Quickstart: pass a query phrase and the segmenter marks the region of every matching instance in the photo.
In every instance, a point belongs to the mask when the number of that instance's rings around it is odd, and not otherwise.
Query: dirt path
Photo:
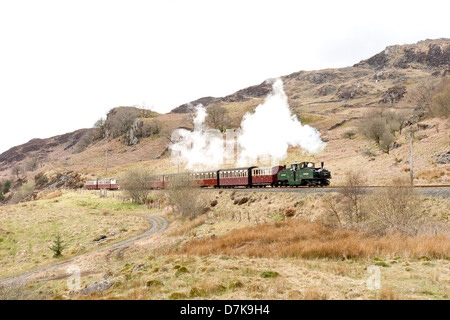
[[[164,231],[167,227],[168,223],[163,217],[157,216],[147,216],[143,218],[149,221],[152,225],[152,227],[143,233],[133,237],[111,245],[84,253],[67,259],[66,260],[35,268],[24,273],[0,279],[0,287],[18,286],[17,285],[23,286],[33,282],[38,282],[45,281],[45,279],[30,279],[34,276],[45,271],[53,271],[73,262],[82,257],[103,251],[110,250],[111,252],[130,245],[136,242],[136,241],[144,239]]]

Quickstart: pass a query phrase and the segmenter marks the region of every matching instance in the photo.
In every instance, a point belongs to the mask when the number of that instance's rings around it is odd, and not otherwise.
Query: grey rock
[[[82,289],[80,292],[83,295],[88,295],[97,292],[102,292],[108,290],[112,285],[112,283],[108,280],[104,280],[106,281],[101,281],[94,284],[92,284]]]

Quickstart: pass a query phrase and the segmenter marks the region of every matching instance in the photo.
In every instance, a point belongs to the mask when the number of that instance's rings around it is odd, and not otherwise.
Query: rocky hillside
[[[0,155],[0,180],[9,178],[10,173],[9,171],[15,166],[24,167],[26,162],[33,158],[36,162],[36,166],[40,166],[42,164],[60,160],[61,158],[70,156],[74,151],[76,145],[88,130],[89,129],[81,129],[76,131],[53,137],[46,139],[33,139],[26,143],[12,148]]]
[[[305,104],[305,99],[318,103],[331,102],[337,103],[345,101],[355,101],[367,104],[386,103],[391,104],[400,102],[406,95],[406,87],[426,76],[440,77],[450,74],[450,39],[423,40],[415,44],[387,46],[385,50],[366,60],[361,61],[350,67],[334,69],[329,69],[314,71],[300,71],[281,77],[288,95],[292,103],[297,106]],[[179,106],[170,112],[175,113],[188,113],[188,106],[200,104],[207,106],[213,104],[222,104],[251,101],[257,98],[263,99],[271,90],[272,81],[269,79],[257,85],[240,90],[233,94],[221,98],[209,97],[204,97]],[[364,97],[364,101],[357,100]]]
[[[450,39],[423,40],[415,44],[389,46],[374,56],[348,67],[310,71],[300,71],[281,77],[292,111],[300,117],[303,123],[317,127],[328,146],[320,158],[328,162],[330,169],[340,171],[343,159],[352,159],[358,167],[362,164],[376,171],[386,165],[393,174],[406,174],[407,144],[399,137],[395,160],[382,154],[373,161],[360,153],[373,147],[371,142],[357,135],[355,139],[342,139],[345,131],[354,130],[358,119],[372,108],[384,107],[395,110],[414,109],[414,102],[411,98],[411,93],[415,86],[431,79],[438,79],[450,74]],[[168,158],[167,148],[171,131],[179,127],[188,126],[187,113],[190,105],[221,106],[228,110],[229,127],[237,128],[244,114],[252,110],[263,101],[272,88],[273,80],[269,79],[257,85],[240,90],[224,97],[203,97],[175,108],[167,115],[134,108],[117,108],[109,113],[100,136],[89,141],[87,148],[78,148],[81,142],[86,136],[88,128],[47,139],[34,139],[23,145],[15,147],[0,155],[0,181],[14,177],[11,170],[17,165],[23,167],[33,159],[39,159],[39,167],[24,175],[29,179],[44,171],[62,172],[77,171],[85,178],[119,174],[132,164],[139,164],[164,172],[176,170],[176,166]],[[445,157],[448,151],[448,122],[436,119],[426,121],[419,134],[421,138],[416,146],[424,152],[423,159],[417,162],[423,172],[438,157]],[[440,174],[440,182],[449,180],[448,163],[438,163],[445,174]],[[294,147],[286,161],[303,156]],[[129,125],[120,114],[133,114],[137,115]],[[126,130],[115,130],[125,124]],[[391,168],[392,163],[398,163],[399,167]]]

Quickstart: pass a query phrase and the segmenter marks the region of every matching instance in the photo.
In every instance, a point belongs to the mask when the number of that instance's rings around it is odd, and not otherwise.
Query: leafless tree
[[[442,87],[439,93],[438,93],[433,97],[432,102],[430,108],[434,116],[439,116],[448,117],[450,114],[450,77],[449,80],[445,83],[439,87]]]
[[[122,185],[124,192],[127,197],[131,198],[133,202],[142,204],[145,203],[149,193],[148,183],[152,175],[149,169],[143,168],[131,168],[126,172],[122,178]]]
[[[436,80],[423,80],[425,81],[420,81],[417,85],[413,87],[409,94],[409,100],[415,104],[415,111],[416,115],[418,115],[420,119],[422,118],[431,111],[430,107],[436,86]]]
[[[16,176],[17,180],[21,180],[20,174],[24,173],[24,169],[20,166],[19,165],[15,165],[12,169],[12,175]]]
[[[223,132],[225,131],[228,123],[229,122],[227,116],[228,110],[225,108],[219,105],[212,105],[207,108],[208,117],[207,115],[207,120],[208,124],[212,126],[215,129],[219,130]]]
[[[390,232],[397,231],[407,234],[414,234],[417,230],[421,209],[422,202],[417,190],[410,186],[408,180],[394,179],[392,186],[379,189],[373,194],[370,204],[371,222],[371,229],[381,234],[385,234]]]
[[[200,187],[194,185],[192,181],[189,180],[187,175],[179,175],[176,181],[171,181],[169,185],[166,190],[166,195],[170,204],[175,208],[178,213],[185,217],[192,219],[200,215],[205,207],[205,201],[202,195]]]
[[[26,170],[32,172],[38,169],[40,162],[39,156],[35,154],[36,155],[31,156],[30,160],[26,165]]]
[[[365,197],[366,199],[367,191],[363,187],[363,186],[367,180],[362,172],[363,171],[352,170],[345,172],[345,179],[343,185],[339,192],[343,199],[343,212],[346,216],[348,221],[350,224],[362,222],[365,219],[366,213],[363,209],[363,204]]]

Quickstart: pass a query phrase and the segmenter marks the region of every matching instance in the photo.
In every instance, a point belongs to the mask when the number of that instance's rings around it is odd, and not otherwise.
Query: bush
[[[406,122],[407,116],[405,113],[397,113],[381,109],[374,111],[368,112],[361,120],[359,124],[359,131],[367,138],[374,141],[384,152],[389,153],[389,148],[395,140],[395,131],[401,131],[404,127]]]
[[[50,250],[53,251],[54,255],[52,255],[56,258],[62,256],[62,252],[63,250],[66,246],[64,245],[60,236],[60,234],[57,234],[55,241],[54,239],[54,243],[50,248]]]
[[[448,84],[443,90],[442,92],[434,96],[432,100],[431,109],[433,115],[438,116],[448,117],[450,114],[450,84]]]
[[[421,203],[420,196],[416,189],[410,186],[408,179],[394,179],[392,186],[380,189],[375,192],[370,200],[371,215],[370,220],[370,229],[379,234],[386,234],[392,232],[400,232],[405,234],[412,235],[416,233],[419,225],[419,216],[421,208]]]
[[[350,139],[354,139],[356,136],[356,132],[352,130],[346,132],[345,131],[342,135],[343,138]]]
[[[187,177],[178,176],[179,179],[171,182],[169,186],[166,189],[166,194],[169,202],[176,210],[179,213],[183,216],[188,218],[193,219],[202,214],[203,210],[206,207],[205,202],[199,186],[192,185],[192,181],[189,181]]]
[[[150,171],[144,168],[132,168],[127,171],[122,179],[122,186],[124,190],[125,196],[131,198],[134,203],[144,204],[148,196],[149,190],[147,184],[150,180],[151,175]]]
[[[266,278],[274,278],[279,276],[279,273],[275,271],[265,271],[261,273],[261,277]]]
[[[3,189],[3,193],[5,194],[9,192],[11,186],[11,182],[12,181],[8,180],[4,183]]]
[[[18,191],[13,195],[12,202],[14,203],[18,203],[30,196],[34,191],[36,186],[34,181],[29,181],[25,183],[24,183]]]

